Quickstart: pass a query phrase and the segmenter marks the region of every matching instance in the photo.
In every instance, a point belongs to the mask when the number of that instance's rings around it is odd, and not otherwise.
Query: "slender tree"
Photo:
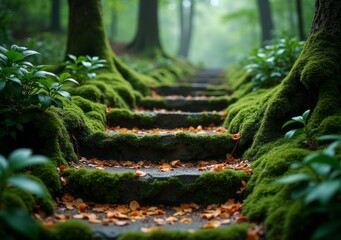
[[[305,40],[306,38],[304,31],[304,27],[303,14],[302,4],[302,0],[296,0],[297,17],[298,19],[298,31],[300,40]]]
[[[61,29],[61,20],[60,16],[61,12],[61,1],[59,0],[51,0],[51,14],[50,12],[51,19],[50,26],[50,30],[54,32],[59,32]]]
[[[140,0],[139,3],[138,24],[137,29],[135,36],[133,40],[127,47],[137,53],[141,53],[149,57],[165,56],[161,44],[159,34],[158,8],[158,0]]]
[[[270,5],[269,0],[257,0],[259,11],[260,21],[261,25],[262,45],[264,45],[267,41],[271,40],[272,32],[274,27],[272,18]]]
[[[180,45],[179,49],[178,56],[184,58],[188,58],[189,48],[190,50],[190,45],[193,29],[193,23],[195,8],[195,4],[194,0],[189,0],[190,6],[186,7],[184,3],[184,0],[179,0],[179,5],[180,25]]]

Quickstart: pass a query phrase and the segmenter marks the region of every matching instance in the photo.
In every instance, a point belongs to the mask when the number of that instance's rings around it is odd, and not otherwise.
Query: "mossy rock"
[[[86,223],[80,220],[68,220],[64,222],[59,222],[55,227],[51,228],[47,228],[41,227],[40,239],[49,240],[73,240],[77,239],[88,240],[92,240],[96,239],[93,231],[90,226]]]
[[[247,238],[247,231],[253,226],[250,224],[245,223],[241,224],[237,224],[224,228],[200,230],[193,232],[193,233],[181,231],[171,231],[167,230],[154,232],[152,233],[148,233],[134,232],[126,233],[119,237],[118,240],[160,240],[164,239],[171,240],[212,240],[210,239],[219,240],[243,240]]]

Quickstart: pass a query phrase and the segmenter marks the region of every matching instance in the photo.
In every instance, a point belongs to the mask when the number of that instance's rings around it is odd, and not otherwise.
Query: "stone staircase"
[[[100,133],[92,139],[91,148],[80,148],[82,158],[78,164],[61,173],[65,183],[65,190],[68,194],[61,199],[56,210],[57,213],[89,221],[99,238],[117,239],[122,233],[162,227],[162,229],[192,230],[199,229],[207,224],[211,217],[205,217],[208,210],[203,207],[212,204],[227,204],[228,199],[241,200],[241,192],[248,178],[249,163],[225,157],[234,151],[238,142],[235,137],[220,126],[226,116],[225,110],[228,103],[229,88],[224,85],[224,77],[221,70],[200,70],[186,83],[157,87],[155,97],[145,99],[139,103],[139,108],[135,110],[134,118],[108,116],[108,125],[106,133]],[[231,224],[238,222],[241,217],[239,209],[229,215],[229,220],[219,216],[214,216],[221,220],[220,223]],[[166,219],[177,218],[171,224]],[[108,218],[108,213],[112,212],[112,218]],[[122,210],[119,214],[117,208]],[[133,214],[144,216],[137,217]]]

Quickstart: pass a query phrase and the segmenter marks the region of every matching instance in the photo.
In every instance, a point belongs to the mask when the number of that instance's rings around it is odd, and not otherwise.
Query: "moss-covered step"
[[[226,153],[231,153],[233,148],[235,147],[236,141],[232,140],[232,135],[228,133],[196,134],[186,133],[183,132],[174,134],[147,134],[141,135],[130,133],[113,133],[97,132],[87,137],[85,141],[79,144],[79,151],[81,155],[87,158],[91,158],[95,157],[99,159],[132,160],[132,161],[147,160],[162,160],[160,159],[173,160],[178,159],[184,161],[211,159],[221,160],[226,158]],[[238,154],[238,149],[236,149],[235,154]]]
[[[193,98],[176,97],[154,98],[149,98],[147,97],[142,99],[137,105],[143,108],[151,110],[156,109],[176,110],[196,112],[207,111],[214,111],[214,110],[218,111],[225,110],[229,103],[229,97],[216,97],[202,98],[198,97],[198,98],[193,97]]]
[[[231,93],[231,89],[227,86],[217,86],[209,84],[201,83],[176,83],[178,84],[166,85],[161,85],[156,88],[155,89],[156,93],[162,96],[171,95],[192,96],[225,96]]]
[[[225,113],[223,112],[166,112],[162,111],[144,112],[134,112],[124,109],[112,109],[107,115],[107,124],[110,126],[118,126],[128,128],[145,128],[149,129],[154,128],[173,128],[188,127],[192,126],[196,127],[200,125],[204,127],[212,125],[217,126],[221,124],[224,119]]]
[[[108,167],[102,170],[81,168],[77,169],[69,169],[63,172],[63,176],[67,183],[64,190],[73,196],[88,201],[94,201],[98,203],[116,203],[125,204],[135,200],[143,204],[154,204],[177,205],[193,202],[200,204],[223,203],[230,199],[240,199],[240,188],[243,187],[242,182],[248,180],[249,175],[243,171],[225,170],[218,172],[208,172],[202,173],[196,169],[186,170],[176,170],[169,172],[160,173],[146,169],[147,175],[138,177],[134,171],[119,172],[118,168],[112,167]]]
[[[189,83],[197,83],[206,84],[219,85],[224,83],[224,78],[220,77],[221,76],[216,77],[204,76],[195,76],[189,79],[188,80]]]

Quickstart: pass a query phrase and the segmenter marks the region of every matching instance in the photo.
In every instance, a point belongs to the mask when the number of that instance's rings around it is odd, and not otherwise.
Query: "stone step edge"
[[[135,200],[143,204],[160,204],[175,205],[185,202],[194,202],[200,204],[221,203],[230,198],[239,198],[240,190],[243,186],[243,181],[247,182],[250,176],[243,171],[226,170],[219,172],[210,172],[204,173],[199,176],[181,176],[161,178],[145,177],[138,177],[133,173],[112,173],[101,170],[91,170],[82,168],[80,169],[67,169],[61,174],[65,181],[64,192],[68,192],[73,196],[101,203],[128,203]]]

